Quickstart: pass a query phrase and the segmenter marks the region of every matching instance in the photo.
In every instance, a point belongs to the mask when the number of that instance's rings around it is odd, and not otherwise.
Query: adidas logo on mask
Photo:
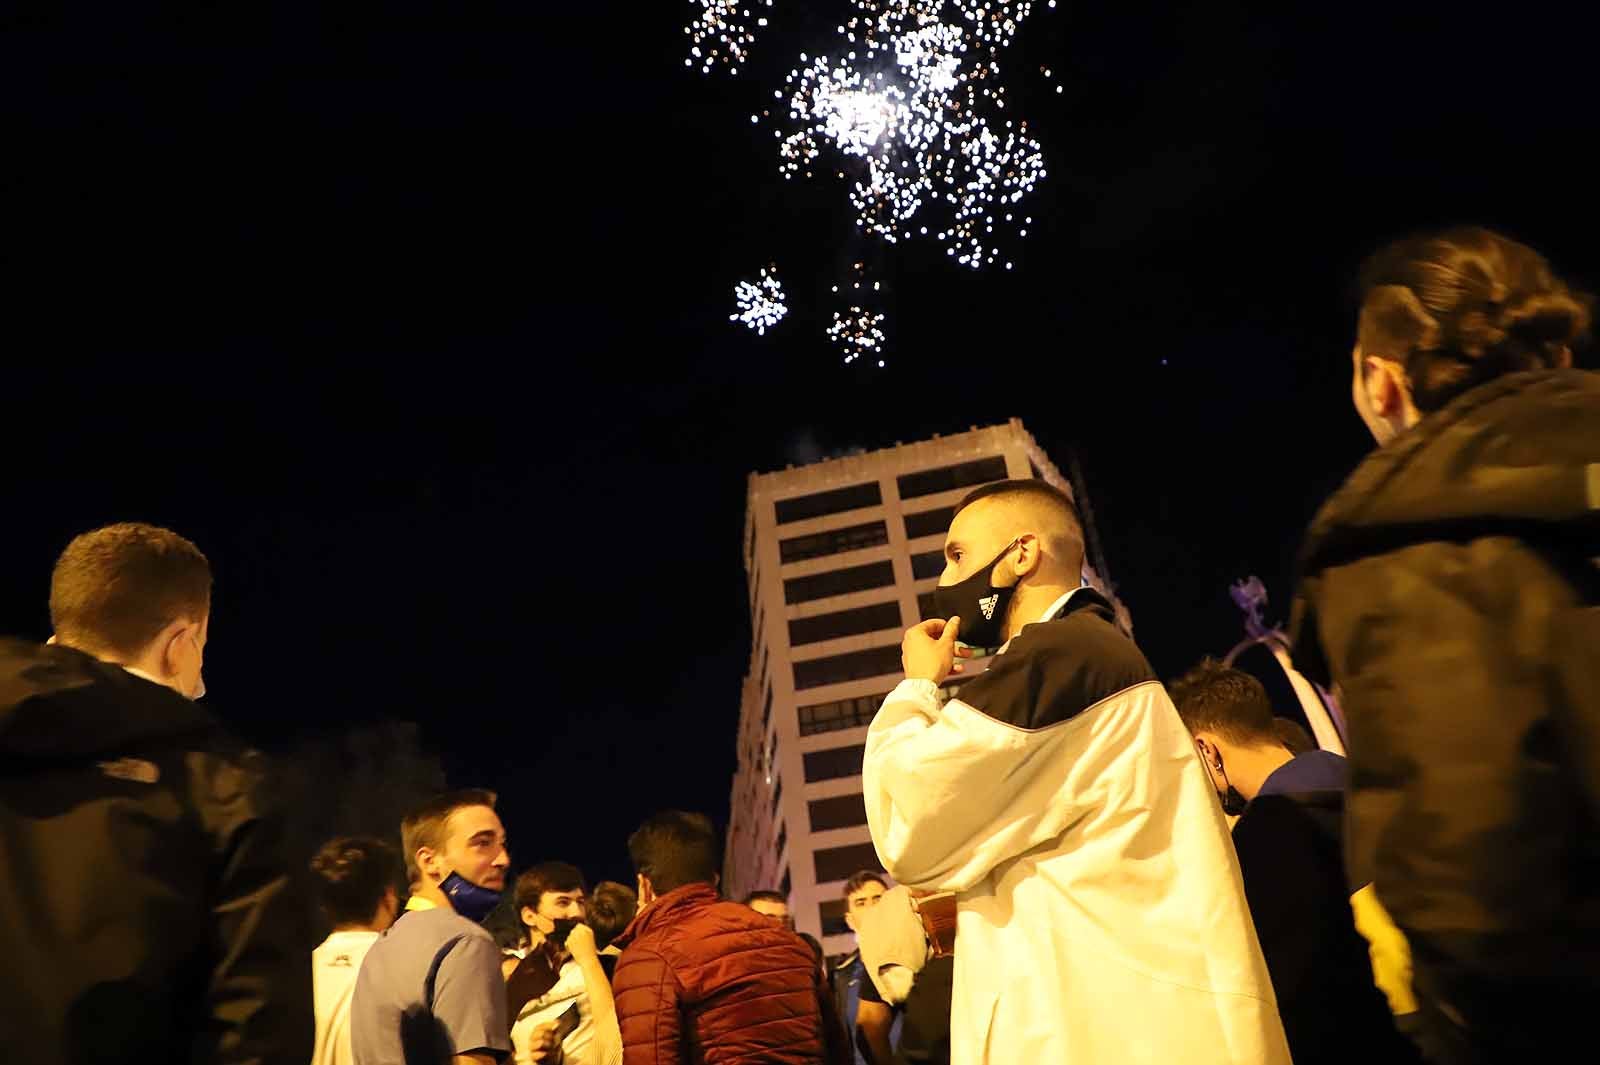
[[[978,602],[984,616],[985,620],[991,620],[998,601],[998,595],[991,595],[991,596],[980,598]]]

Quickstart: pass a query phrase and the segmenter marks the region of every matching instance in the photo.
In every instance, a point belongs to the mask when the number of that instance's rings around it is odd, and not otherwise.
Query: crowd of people
[[[1316,517],[1302,552],[1294,617],[1295,665],[1338,699],[1349,757],[1318,748],[1250,674],[1209,659],[1163,683],[1083,574],[1084,533],[1071,498],[1039,479],[980,486],[954,509],[932,615],[903,638],[904,679],[884,700],[867,731],[861,784],[879,868],[850,877],[839,900],[858,949],[835,959],[796,927],[783,892],[722,897],[718,833],[706,815],[669,809],[646,818],[626,841],[635,883],[594,883],[572,864],[545,860],[515,877],[495,793],[468,788],[437,796],[408,813],[392,838],[338,837],[299,870],[284,859],[280,826],[262,798],[263,765],[201,709],[212,571],[197,546],[165,528],[121,523],[74,538],[51,575],[49,643],[0,640],[1,954],[16,974],[0,1004],[0,1039],[22,1059],[47,1065],[164,1061],[370,1065],[565,1062],[569,1065],[1154,1062],[1230,1065],[1363,1061],[1469,1065],[1537,1060],[1588,1042],[1584,1009],[1600,986],[1600,379],[1571,366],[1590,308],[1532,249],[1482,229],[1458,229],[1400,242],[1377,254],[1363,275],[1350,398],[1380,445]],[[318,946],[305,921],[308,882],[329,930]],[[497,936],[484,922],[510,907],[515,917]]]

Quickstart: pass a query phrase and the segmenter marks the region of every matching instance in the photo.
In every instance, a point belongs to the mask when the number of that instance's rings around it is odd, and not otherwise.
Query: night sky
[[[298,5],[285,0],[247,14],[228,4],[64,6],[0,17],[3,310],[5,506],[0,630],[44,638],[49,567],[70,535],[112,520],[145,519],[184,531],[210,555],[217,575],[206,703],[242,735],[277,751],[386,719],[415,721],[453,783],[499,789],[517,864],[562,856],[598,875],[626,875],[625,835],[655,807],[697,807],[726,822],[740,684],[751,640],[740,547],[746,473],[1020,417],[1060,465],[1077,449],[1112,573],[1146,652],[1167,677],[1241,635],[1228,583],[1256,572],[1286,609],[1296,545],[1309,516],[1371,446],[1348,403],[1353,271],[1383,239],[1442,222],[1482,221],[1531,242],[1587,288],[1600,276],[1590,145],[1595,132],[1594,37],[1563,5],[1249,4],[1069,3],[1031,17],[1005,67],[1012,97],[1050,158],[1013,272],[961,273],[932,242],[885,248],[856,234],[839,184],[782,182],[769,128],[749,124],[801,52],[826,48],[845,3],[778,1],[751,65],[735,79],[684,68],[686,3],[470,5],[471,14],[400,3]],[[846,366],[824,340],[828,285],[852,261],[865,260],[887,288],[888,367]],[[793,313],[763,339],[728,322],[733,282],[778,261]]]

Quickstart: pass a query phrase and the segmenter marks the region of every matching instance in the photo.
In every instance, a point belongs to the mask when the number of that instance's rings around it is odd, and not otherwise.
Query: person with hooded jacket
[[[1536,1060],[1588,1035],[1587,1011],[1600,993],[1600,567],[1600,376],[1572,369],[1572,349],[1587,332],[1589,309],[1532,249],[1484,229],[1458,229],[1395,243],[1371,259],[1364,273],[1352,387],[1356,409],[1381,445],[1323,507],[1305,538],[1293,621],[1297,664],[1314,679],[1337,684],[1348,725],[1347,869],[1352,885],[1368,880],[1411,946],[1417,999],[1452,1062]]]
[[[7,874],[0,882],[0,955],[13,977],[0,1001],[0,1054],[33,1065],[182,1063],[303,1064],[310,1059],[313,1036],[309,929],[280,855],[280,831],[260,804],[260,766],[197,704],[209,615],[210,570],[194,544],[164,529],[130,523],[78,536],[64,552],[52,578],[51,613],[56,632],[50,646],[0,639],[0,852]]]

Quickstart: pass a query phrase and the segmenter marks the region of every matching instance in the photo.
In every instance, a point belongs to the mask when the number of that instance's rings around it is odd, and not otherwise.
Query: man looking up
[[[902,646],[906,678],[886,699],[869,729],[862,782],[873,841],[889,875],[914,889],[957,892],[958,927],[951,1037],[952,1060],[965,1063],[1170,1061],[1283,1065],[1290,1060],[1221,811],[1185,728],[1142,654],[1116,626],[1107,600],[1082,585],[1083,535],[1069,497],[1041,480],[1015,480],[981,487],[959,503],[945,541],[946,568],[935,594],[939,616],[908,630]],[[937,689],[975,647],[999,649],[988,668],[941,707]]]
[[[126,522],[79,535],[65,548],[50,576],[51,646],[0,639],[0,851],[7,873],[0,885],[0,955],[14,975],[0,1001],[0,1027],[7,1057],[44,1065],[71,1062],[306,1062],[313,1045],[309,953],[314,944],[289,878],[278,821],[263,806],[260,765],[198,704],[211,609],[212,573],[207,557],[190,541],[162,527]]]
[[[499,947],[480,923],[499,902],[509,861],[504,830],[496,813],[494,792],[467,789],[440,795],[403,819],[402,845],[416,875],[417,893],[400,919],[370,948],[357,980],[351,1016],[352,1044],[357,1065],[488,1065],[501,1061],[511,1049]],[[553,1028],[531,1041],[538,1055],[551,1052]]]

